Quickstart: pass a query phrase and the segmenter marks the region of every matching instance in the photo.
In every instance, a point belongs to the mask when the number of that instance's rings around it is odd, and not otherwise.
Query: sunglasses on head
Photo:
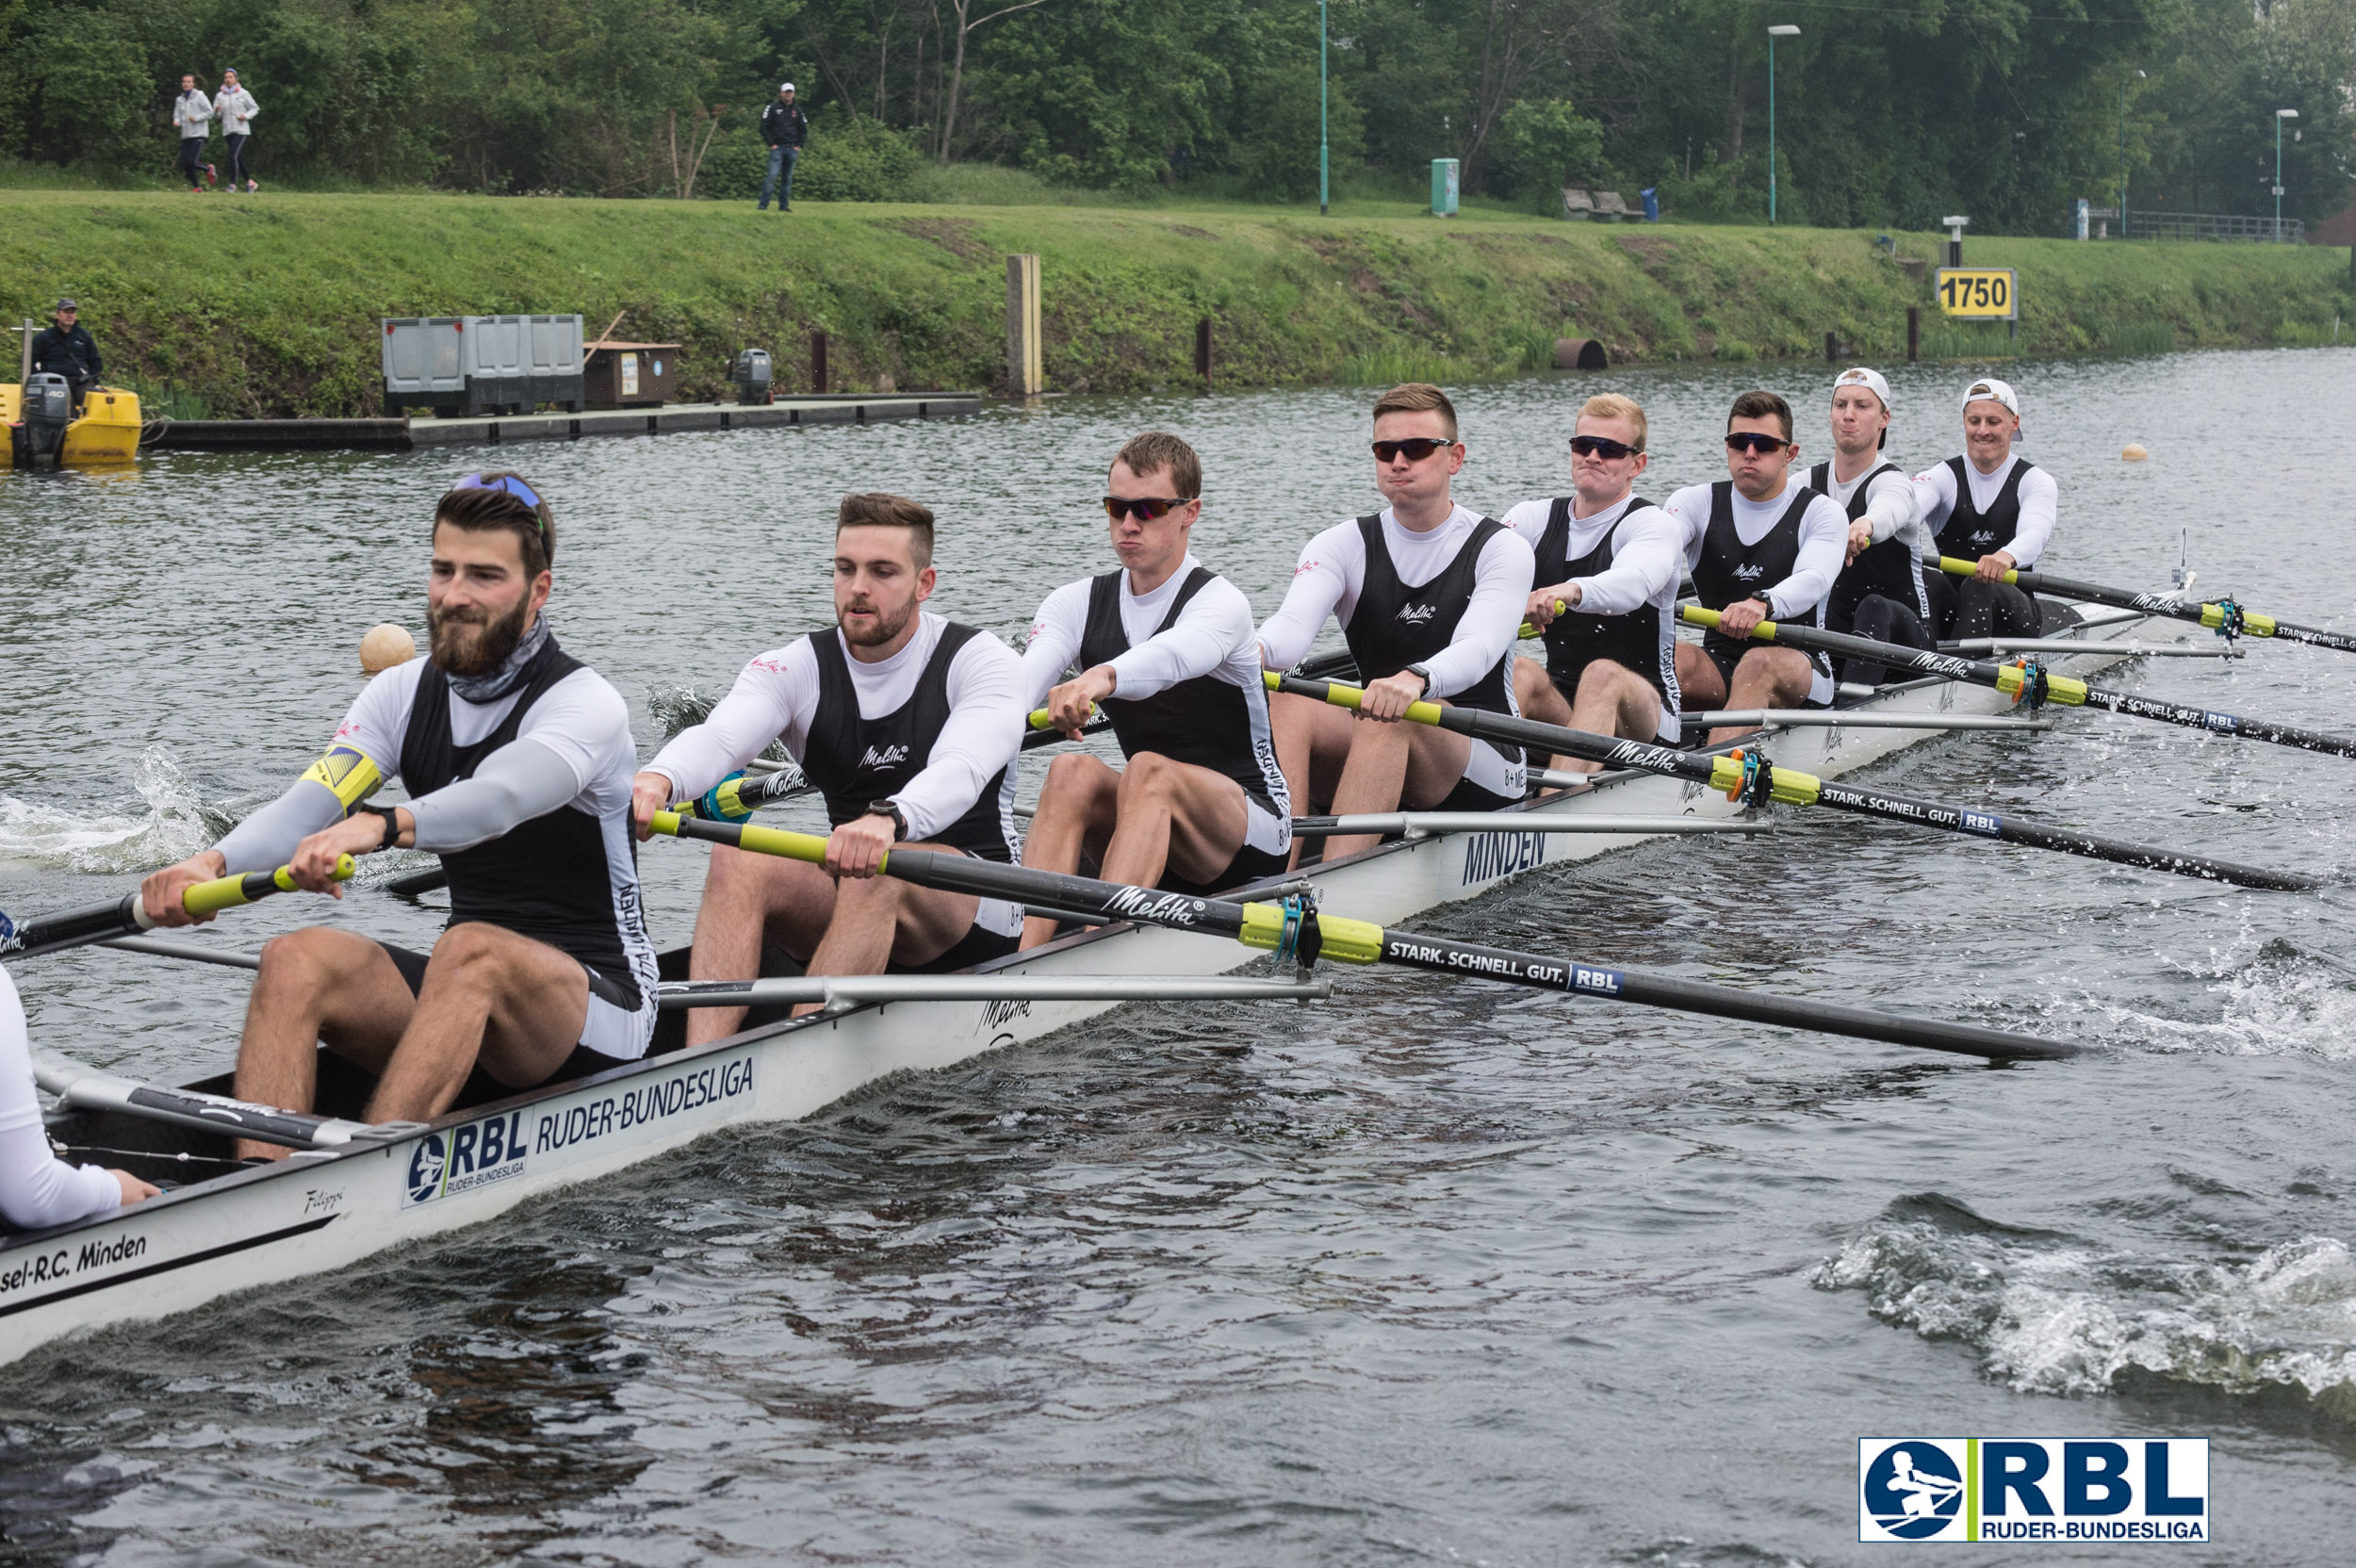
[[[1770,433],[1754,432],[1727,433],[1725,438],[1726,447],[1731,451],[1741,451],[1760,456],[1782,450],[1791,444],[1783,438]]]
[[[514,497],[538,512],[543,503],[541,498],[521,479],[511,474],[493,478],[479,473],[463,478],[453,485],[453,489],[485,489],[501,491]],[[539,528],[545,547],[548,547],[552,555],[552,543],[548,538],[548,527],[545,518],[539,518]]]
[[[1377,440],[1371,443],[1371,449],[1379,462],[1391,463],[1403,453],[1411,462],[1421,462],[1437,451],[1452,447],[1456,443],[1451,439],[1417,437],[1395,441]]]
[[[1580,434],[1570,437],[1569,448],[1574,454],[1615,461],[1642,452],[1642,448],[1601,436]]]
[[[1108,516],[1117,522],[1133,514],[1141,521],[1153,521],[1186,504],[1186,498],[1127,498],[1105,494],[1102,498],[1102,503]]]

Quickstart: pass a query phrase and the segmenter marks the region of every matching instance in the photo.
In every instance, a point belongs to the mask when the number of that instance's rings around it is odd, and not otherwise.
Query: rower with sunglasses
[[[1962,402],[1966,452],[1914,477],[1925,529],[1935,530],[1933,556],[1922,572],[1937,636],[1942,639],[2041,636],[2043,612],[2031,595],[2002,579],[2008,570],[2034,565],[2049,544],[2057,520],[2058,488],[2053,476],[2012,451],[2021,425],[2018,396],[2007,382],[1983,377],[1968,387]],[[1938,555],[1977,563],[1973,577],[1956,580],[1938,568]]]
[[[1675,599],[1683,569],[1683,536],[1674,517],[1633,493],[1634,482],[1647,467],[1645,414],[1633,399],[1608,393],[1585,400],[1570,441],[1575,495],[1520,502],[1503,520],[1533,547],[1539,586],[1530,593],[1525,618],[1543,629],[1546,661],[1516,660],[1513,690],[1522,711],[1539,721],[1632,739],[1677,743],[1680,734],[1675,653]],[[1598,762],[1557,756],[1551,765],[1562,771],[1599,772]]]
[[[206,879],[287,865],[301,888],[341,895],[333,874],[340,858],[411,846],[441,853],[452,916],[429,957],[329,926],[301,929],[266,945],[248,1007],[235,1081],[239,1099],[303,1112],[313,1109],[319,1045],[377,1076],[366,1120],[426,1120],[446,1112],[478,1073],[476,1099],[605,1070],[646,1054],[657,1012],[657,974],[628,829],[635,754],[625,700],[604,678],[559,649],[544,612],[552,588],[553,520],[548,505],[519,475],[491,472],[464,479],[435,505],[428,594],[429,656],[378,673],[352,704],[325,754],[283,795],[248,817],[212,848],[147,877],[140,896],[157,925],[187,925],[182,890]],[[398,776],[412,798],[391,808],[362,804],[384,781]],[[239,1141],[239,1157],[285,1157],[284,1146]]]
[[[1526,764],[1519,749],[1400,720],[1412,703],[1427,698],[1515,715],[1511,670],[1514,643],[1533,578],[1530,546],[1510,529],[1454,501],[1449,482],[1465,461],[1454,407],[1438,386],[1410,383],[1388,391],[1374,404],[1375,482],[1390,505],[1320,532],[1303,549],[1284,603],[1258,629],[1265,667],[1286,670],[1304,657],[1330,616],[1339,621],[1366,690],[1356,713],[1289,694],[1269,702],[1278,759],[1296,808],[1314,803],[1336,814],[1392,812],[1400,809],[1493,810],[1520,802],[1526,792]],[[1334,836],[1324,841],[1328,863],[1378,843],[1375,836]]]
[[[1882,459],[1891,417],[1888,382],[1871,368],[1856,367],[1843,371],[1835,379],[1829,413],[1835,457],[1808,470],[1808,484],[1843,507],[1849,519],[1846,562],[1826,603],[1825,625],[1830,630],[1936,652],[1936,643],[1926,629],[1932,616],[1918,562],[1928,541],[1919,518],[1914,482],[1899,466]],[[1882,685],[1887,668],[1878,662],[1850,658],[1840,665],[1841,680],[1871,686]]]
[[[714,845],[696,921],[690,973],[694,980],[750,981],[760,972],[764,940],[785,950],[810,976],[954,972],[1014,952],[1023,924],[1020,906],[877,874],[886,857],[917,850],[1011,863],[1019,845],[1014,818],[1014,765],[1025,724],[1019,660],[996,636],[924,609],[936,586],[934,513],[908,497],[870,492],[841,500],[831,557],[835,624],[753,658],[707,719],[674,737],[636,777],[632,812],[642,838],[657,810],[702,796],[775,743],[781,743],[823,795],[831,827],[822,865]],[[691,1047],[736,1032],[744,1007],[695,1008],[685,1034]],[[796,1017],[824,1004],[797,1004]]]
[[[1833,700],[1834,681],[1828,660],[1791,648],[1749,643],[1746,634],[1762,620],[1823,626],[1823,605],[1844,563],[1849,529],[1841,507],[1821,493],[1791,481],[1790,467],[1798,451],[1789,403],[1774,393],[1754,389],[1733,402],[1725,437],[1730,479],[1677,492],[1666,508],[1682,525],[1687,560],[1701,605],[1722,612],[1722,620],[1699,646],[1680,642],[1677,650],[1678,683],[1686,700],[1705,710],[1825,707]],[[1747,727],[1716,727],[1708,738],[1713,745],[1747,732]]]
[[[1191,893],[1213,892],[1282,873],[1291,845],[1289,795],[1275,757],[1252,608],[1242,592],[1190,553],[1191,530],[1201,515],[1202,468],[1196,450],[1175,435],[1152,431],[1129,440],[1111,464],[1104,503],[1120,568],[1060,587],[1040,605],[1023,662],[1030,702],[1074,740],[1098,704],[1111,722],[1127,765],[1117,772],[1096,757],[1067,750],[1050,766],[1024,844],[1023,865],[1067,874],[1079,870],[1084,850],[1105,880]],[[1023,947],[1052,939],[1057,922],[1035,915],[1024,922]]]

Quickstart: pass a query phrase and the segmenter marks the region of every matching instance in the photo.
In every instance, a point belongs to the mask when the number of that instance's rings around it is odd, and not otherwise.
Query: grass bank
[[[989,386],[1003,383],[1005,254],[1041,253],[1050,385],[1064,392],[1191,385],[1195,321],[1213,319],[1219,386],[1504,375],[1543,365],[1557,335],[1600,337],[1616,360],[1734,362],[1820,355],[1828,330],[1863,356],[1896,358],[1909,302],[1936,328],[1928,284],[1877,253],[1871,235],[1840,231],[1577,225],[1492,211],[1439,221],[1401,204],[1354,201],[1325,220],[1302,209],[1241,206],[805,204],[788,217],[739,204],[372,194],[213,194],[20,190],[0,192],[0,315],[42,317],[59,292],[78,296],[114,377],[136,384],[185,416],[345,416],[379,412],[379,316],[580,311],[593,333],[620,312],[624,335],[685,344],[683,396],[718,395],[729,355],[745,343],[772,349],[785,387],[808,385],[807,331],[826,328],[836,384],[852,391]],[[1971,262],[2020,268],[2024,306],[2019,351],[2042,353],[2329,340],[2335,318],[2355,315],[2345,251],[2256,246],[2099,244],[1994,238],[1969,241]],[[1950,352],[2010,351],[2003,336],[1954,332],[1932,342]],[[1903,254],[1936,255],[1936,236],[1899,236]]]

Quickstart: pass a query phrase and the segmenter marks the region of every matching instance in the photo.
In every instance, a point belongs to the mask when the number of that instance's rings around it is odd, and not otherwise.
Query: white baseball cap
[[[2018,417],[2021,415],[2017,395],[2007,382],[1994,378],[1980,378],[1972,383],[1961,402],[1966,410],[1973,402],[1981,400],[1994,400],[2000,402]]]
[[[778,90],[782,92],[795,91],[794,84],[789,81],[781,84]]]
[[[1892,409],[1890,392],[1885,378],[1878,372],[1869,368],[1855,367],[1842,371],[1836,379],[1834,384],[1835,395],[1844,385],[1862,385],[1873,393],[1881,402],[1886,412]]]

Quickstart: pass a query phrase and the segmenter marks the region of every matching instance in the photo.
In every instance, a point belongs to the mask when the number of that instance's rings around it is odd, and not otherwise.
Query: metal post
[[[29,383],[32,362],[31,347],[36,334],[33,318],[27,318],[22,319],[21,334],[21,358],[20,387]],[[2356,263],[2352,263],[2352,270],[2356,270]]]
[[[830,390],[829,382],[827,335],[824,329],[814,329],[810,335],[811,391],[815,394],[826,394]]]
[[[2279,109],[2274,117],[2275,130],[2275,174],[2272,188],[2274,203],[2274,218],[2273,241],[2279,244],[2282,240],[2282,195],[2281,133],[2283,116]]]
[[[1205,391],[1209,388],[1211,373],[1212,345],[1212,322],[1208,317],[1198,320],[1195,348],[1195,371],[1202,378]]]
[[[1028,398],[1043,392],[1043,356],[1041,339],[1040,262],[1038,253],[1017,253],[1007,257],[1007,374],[1010,395]]]
[[[1769,33],[1770,73],[1769,112],[1770,125],[1770,222],[1772,227],[1777,222],[1777,187],[1775,122],[1775,35],[1772,28]]]
[[[1329,189],[1330,150],[1328,137],[1327,32],[1327,0],[1319,0],[1320,49],[1320,147],[1319,161],[1320,216],[1329,214]]]
[[[1920,306],[1910,305],[1906,307],[1906,357],[1909,364],[1920,360]]]

